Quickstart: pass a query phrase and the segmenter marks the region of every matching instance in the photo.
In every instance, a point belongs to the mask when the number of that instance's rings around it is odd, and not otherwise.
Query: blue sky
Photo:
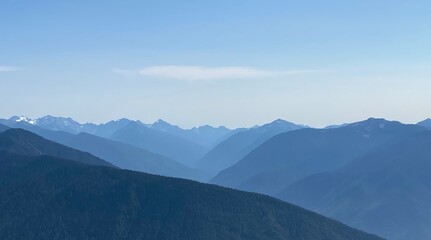
[[[278,118],[315,126],[355,121],[372,116],[411,122],[415,122],[431,116],[431,28],[430,1],[365,0],[339,1],[162,1],[58,1],[2,0],[0,6],[0,117],[19,115],[37,117],[48,114],[72,117],[83,122],[101,122],[122,117],[151,122],[159,118],[187,127],[204,124],[223,125],[235,127],[259,124]]]

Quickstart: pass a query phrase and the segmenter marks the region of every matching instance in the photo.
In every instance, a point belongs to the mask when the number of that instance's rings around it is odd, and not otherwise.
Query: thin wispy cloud
[[[124,75],[134,75],[150,77],[154,78],[182,80],[188,81],[209,80],[243,79],[262,78],[271,77],[303,74],[317,72],[316,70],[292,70],[282,71],[266,70],[248,67],[235,67],[231,66],[225,67],[215,67],[193,66],[170,65],[166,66],[151,66],[136,70],[120,69],[114,69],[113,72]]]
[[[8,66],[0,65],[0,72],[11,72],[18,71],[19,69],[19,68]]]

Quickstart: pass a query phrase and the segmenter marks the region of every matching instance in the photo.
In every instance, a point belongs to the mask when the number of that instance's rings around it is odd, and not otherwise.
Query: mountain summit
[[[216,146],[203,157],[199,162],[199,167],[204,170],[211,173],[216,174],[220,171],[229,167],[236,163],[265,141],[278,134],[304,128],[305,126],[292,123],[281,119],[278,119],[265,125],[243,130],[233,135]]]

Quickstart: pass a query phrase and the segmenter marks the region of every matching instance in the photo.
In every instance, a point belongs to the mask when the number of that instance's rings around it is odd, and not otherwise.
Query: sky
[[[265,123],[279,118],[316,127],[357,121],[372,117],[380,117],[412,123],[431,117],[431,1],[371,0],[314,0],[242,0],[192,1],[76,0],[72,1],[52,0],[0,0],[0,117],[5,118],[15,115],[22,115],[34,118],[46,115],[71,117],[79,121],[99,123],[124,117],[150,123],[160,118],[183,127],[189,127],[206,124],[239,127]]]

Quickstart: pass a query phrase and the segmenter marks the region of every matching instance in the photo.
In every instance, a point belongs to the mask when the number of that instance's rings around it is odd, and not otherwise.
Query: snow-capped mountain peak
[[[35,125],[36,121],[27,117],[23,116],[14,116],[9,119],[10,121],[19,122],[25,122],[30,124]]]
[[[76,121],[69,117],[57,117],[49,115],[42,117],[35,120],[35,125],[36,125],[43,128],[52,130],[57,131],[62,131],[69,132],[75,134],[82,132],[84,132],[93,133],[96,129],[97,125],[95,124],[90,123],[82,124]]]

